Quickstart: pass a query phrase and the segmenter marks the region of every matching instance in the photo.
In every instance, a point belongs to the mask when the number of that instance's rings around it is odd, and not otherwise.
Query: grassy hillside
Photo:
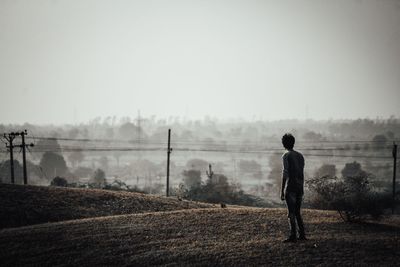
[[[285,235],[287,228],[286,211],[282,209],[232,208],[223,209],[195,209],[165,212],[156,212],[85,219],[0,230],[0,261],[3,266],[108,266],[112,265],[123,266],[163,265],[171,266],[180,265],[215,265],[224,266],[231,265],[274,266],[345,266],[362,265],[389,266],[398,264],[400,256],[400,230],[398,217],[380,224],[347,224],[342,222],[337,213],[311,210],[304,210],[304,216],[310,240],[293,244],[285,244],[281,242]]]
[[[184,201],[178,201],[178,199],[153,196],[138,193],[107,191],[103,190],[50,187],[28,186],[5,184],[0,184],[0,228],[14,227],[49,222],[54,222],[75,219],[114,215],[125,214],[148,212],[153,211],[162,211],[192,208],[202,208],[212,206],[203,203],[199,203]]]

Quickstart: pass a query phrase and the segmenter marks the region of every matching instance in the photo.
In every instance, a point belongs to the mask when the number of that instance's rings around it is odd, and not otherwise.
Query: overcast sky
[[[179,116],[194,120],[208,115],[219,118],[269,119],[303,118],[328,119],[400,116],[400,0],[296,0],[288,1],[180,0],[139,1],[125,0],[66,0],[42,1],[0,0],[0,123],[69,123],[84,122],[99,116],[136,116],[139,109],[143,116],[155,115],[159,117]]]

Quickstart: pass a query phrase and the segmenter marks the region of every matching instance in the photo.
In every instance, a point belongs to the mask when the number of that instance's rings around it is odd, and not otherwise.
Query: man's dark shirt
[[[283,169],[282,173],[284,178],[286,177],[287,181],[286,192],[294,192],[304,194],[304,159],[303,155],[299,152],[292,150],[288,150],[282,155],[283,165]]]

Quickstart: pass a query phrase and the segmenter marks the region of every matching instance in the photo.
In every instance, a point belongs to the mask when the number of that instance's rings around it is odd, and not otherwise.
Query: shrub
[[[389,193],[381,193],[374,191],[368,180],[368,176],[361,176],[340,178],[334,177],[325,176],[312,179],[307,182],[308,187],[313,194],[310,205],[315,208],[324,209],[330,209],[337,210],[344,221],[351,222],[362,221],[371,216],[374,219],[379,219],[386,209],[391,208],[393,202]]]
[[[123,190],[128,191],[129,187],[130,186],[126,185],[127,184],[118,179],[115,179],[115,180],[108,184],[109,183],[105,183],[103,189],[117,191],[121,191]]]
[[[184,181],[185,186],[190,189],[194,189],[200,187],[201,181],[201,172],[197,170],[190,170],[186,171],[187,170],[183,171]]]
[[[45,152],[42,157],[40,161],[39,165],[46,177],[53,177],[58,175],[62,176],[67,175],[69,171],[63,156],[61,154],[50,152]]]
[[[271,205],[262,199],[245,193],[239,188],[235,185],[229,184],[227,177],[221,174],[214,174],[212,178],[207,179],[206,183],[195,186],[190,188],[186,188],[182,184],[176,192],[179,199],[184,198],[191,200],[207,202],[212,203],[223,203],[235,205],[257,206],[262,207],[266,207]]]
[[[93,174],[92,178],[91,179],[92,183],[89,184],[89,187],[96,188],[103,188],[106,184],[106,177],[105,172],[101,169],[97,169]]]
[[[61,177],[57,177],[59,176],[55,177],[51,182],[50,185],[52,186],[67,187],[68,185],[68,183],[66,179]]]

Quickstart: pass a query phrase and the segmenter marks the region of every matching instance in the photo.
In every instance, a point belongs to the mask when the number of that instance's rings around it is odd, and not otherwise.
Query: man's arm
[[[282,176],[281,193],[281,199],[282,201],[285,200],[285,193],[284,193],[286,182],[287,181],[289,172],[288,169],[289,168],[288,163],[287,155],[285,153],[282,158],[283,164]]]
[[[281,193],[281,194],[280,196],[282,201],[286,200],[285,199],[285,195],[284,190],[287,178],[286,180],[286,177],[282,177]]]

